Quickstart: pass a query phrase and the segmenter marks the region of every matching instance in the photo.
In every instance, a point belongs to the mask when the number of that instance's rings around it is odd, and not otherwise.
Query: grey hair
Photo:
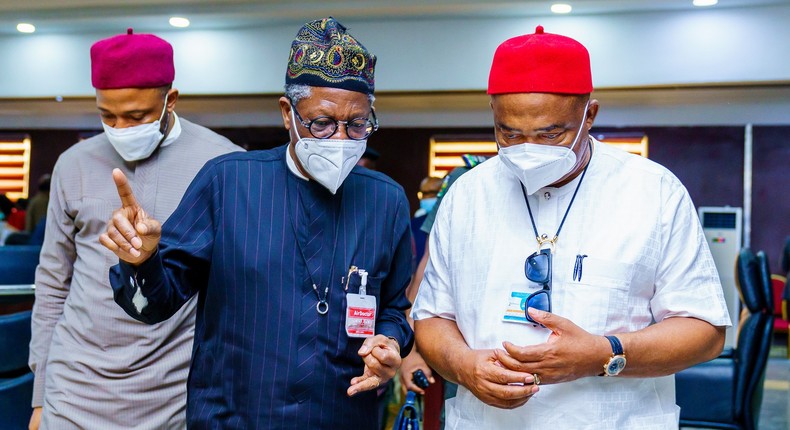
[[[302,99],[309,98],[312,93],[312,87],[308,85],[300,84],[285,84],[285,95],[294,105],[299,103]],[[372,94],[367,94],[371,107],[375,100],[375,96]]]

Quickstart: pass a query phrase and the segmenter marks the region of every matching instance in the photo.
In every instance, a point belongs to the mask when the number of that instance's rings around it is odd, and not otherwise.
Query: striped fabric
[[[375,429],[377,422],[374,391],[349,398],[346,394],[351,378],[362,374],[363,364],[357,352],[363,340],[347,338],[344,327],[345,293],[342,279],[352,264],[369,271],[368,293],[378,297],[377,333],[395,337],[406,355],[413,339],[403,311],[410,306],[404,295],[412,270],[412,251],[408,203],[401,187],[382,174],[356,166],[334,197],[317,183],[296,178],[287,168],[285,148],[225,156],[208,163],[191,185],[181,205],[164,226],[161,251],[135,271],[124,263],[110,270],[116,301],[132,316],[149,324],[169,319],[193,294],[199,294],[193,362],[190,372],[187,417],[190,428],[275,428],[279,429],[332,428]],[[325,316],[316,312],[317,297],[313,281],[322,295],[327,286],[329,311]],[[149,303],[139,314],[132,303],[136,282]],[[316,256],[301,253],[311,249],[310,241],[320,241],[322,249]],[[358,292],[358,282],[352,282],[349,292]],[[306,206],[316,202],[322,209]],[[308,267],[317,268],[312,277]]]

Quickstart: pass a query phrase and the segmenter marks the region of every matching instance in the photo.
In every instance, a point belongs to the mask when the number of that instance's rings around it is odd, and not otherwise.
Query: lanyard
[[[290,222],[296,238],[296,242],[308,272],[313,289],[316,294],[318,301],[316,305],[316,311],[321,315],[327,314],[329,309],[328,296],[332,278],[331,273],[332,269],[330,267],[330,275],[326,281],[322,297],[321,292],[312,275],[309,262],[305,255],[302,245],[299,239],[299,233],[294,220],[296,214],[290,214],[289,193],[286,188],[285,197],[285,203],[286,209],[289,213]],[[337,241],[341,222],[342,214],[338,212],[338,218],[336,222],[332,250],[332,256],[329,264],[334,266],[337,247]],[[296,179],[292,177],[291,172],[286,172],[287,180],[293,184],[297,192],[296,201],[297,208],[300,203],[299,192],[299,184],[294,182]],[[343,203],[343,195],[341,190],[340,201],[340,211],[342,211]],[[286,151],[285,157],[290,156]]]
[[[592,160],[590,159],[584,169],[567,208],[556,233],[550,240],[546,234],[540,235],[538,233],[525,188],[522,183],[521,188],[526,204],[535,236],[540,250],[544,244],[549,244],[552,251],[553,252],[555,246],[562,228],[570,210],[588,169],[589,165]],[[588,143],[590,151],[592,149],[591,144]]]

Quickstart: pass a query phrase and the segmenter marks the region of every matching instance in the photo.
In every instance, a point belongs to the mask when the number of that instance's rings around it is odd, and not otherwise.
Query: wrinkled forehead
[[[584,107],[590,95],[572,95],[545,93],[511,93],[511,94],[491,95],[491,104],[496,122],[513,127],[510,123],[522,123],[527,122],[534,125],[544,124],[548,125],[553,124],[559,125],[579,122],[584,114]]]
[[[360,111],[369,112],[371,108],[370,100],[368,95],[360,92],[328,87],[311,87],[310,95],[300,100],[297,104],[300,113],[315,110],[320,110],[326,112],[335,112]]]

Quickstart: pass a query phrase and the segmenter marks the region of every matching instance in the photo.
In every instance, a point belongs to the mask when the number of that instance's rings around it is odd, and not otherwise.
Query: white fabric
[[[721,286],[694,207],[685,188],[667,169],[647,160],[595,141],[592,162],[559,237],[554,257],[552,298],[554,314],[568,318],[589,332],[601,335],[635,331],[668,317],[689,315],[722,327],[730,324]],[[469,347],[476,349],[500,348],[505,339],[519,345],[542,343],[548,336],[546,328],[501,321],[512,288],[525,292],[530,288],[524,274],[524,259],[538,248],[517,177],[496,156],[460,177],[444,198],[430,236],[430,259],[412,312],[415,320],[437,317],[455,320]],[[447,402],[447,429],[514,428],[539,429],[669,429],[678,427],[679,409],[675,404],[673,376],[657,378],[585,378],[567,383],[545,386],[523,407],[508,411],[484,405],[462,386],[457,397]],[[554,235],[580,178],[560,188],[543,188],[529,198],[539,234]],[[576,254],[585,254],[582,282],[572,280]]]
[[[301,173],[296,165],[292,155],[290,151],[290,143],[289,148],[286,150],[287,154],[286,159],[286,163],[289,170],[290,171],[299,178],[308,181],[310,179]]]
[[[125,128],[118,129],[110,126],[103,122],[101,124],[108,139],[114,148],[123,159],[128,162],[143,160],[149,157],[159,146],[166,146],[173,142],[177,138],[180,133],[180,125],[176,119],[173,127],[177,129],[175,135],[165,142],[165,137],[160,129],[162,127],[161,123],[166,111],[167,105],[165,102],[160,118],[153,122]]]
[[[503,147],[498,144],[499,148],[498,152],[499,158],[521,181],[529,195],[534,194],[537,190],[555,183],[572,171],[577,161],[576,155],[573,151],[579,141],[583,127],[586,123],[587,111],[589,104],[589,99],[584,108],[584,114],[573,142],[569,147],[558,145],[549,145],[526,142],[509,146]]]
[[[507,147],[500,147],[498,153],[500,161],[517,176],[526,188],[528,194],[533,194],[540,189],[558,181],[572,170],[577,161],[575,153],[569,147],[529,143],[523,143]]]
[[[332,194],[336,194],[345,179],[364,153],[366,146],[366,140],[308,138],[299,136],[294,127],[290,127],[297,140],[294,146],[294,152],[299,160],[302,167],[313,179],[329,190]],[[294,114],[295,110],[291,109],[292,124],[297,123]]]
[[[179,138],[181,134],[182,129],[180,120],[175,111],[172,111],[173,125],[170,131],[163,141],[160,145],[160,147],[167,147]]]

